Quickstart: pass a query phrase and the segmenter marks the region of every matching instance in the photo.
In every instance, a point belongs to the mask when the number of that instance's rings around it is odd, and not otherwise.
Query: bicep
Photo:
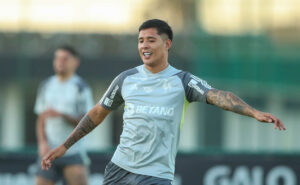
[[[206,96],[208,91],[212,89],[213,89],[206,81],[199,78],[189,73],[184,73],[182,74],[181,74],[180,78],[182,78],[182,82],[185,90],[186,97],[189,102],[196,102],[194,101],[201,102],[206,102]]]
[[[100,100],[99,103],[102,107],[103,108],[110,110],[114,110],[118,108],[124,101],[122,96],[121,89],[124,78],[122,75],[118,75],[113,81]]]

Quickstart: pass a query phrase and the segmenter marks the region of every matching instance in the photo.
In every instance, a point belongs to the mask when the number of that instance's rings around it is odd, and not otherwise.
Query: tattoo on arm
[[[81,138],[88,134],[90,132],[97,126],[91,119],[88,115],[85,115],[71,134],[64,144],[64,145],[67,149],[69,148]]]
[[[211,104],[215,105],[225,110],[228,110],[239,114],[248,116],[253,117],[253,112],[254,114],[255,109],[250,106],[241,99],[232,93],[215,89],[211,89],[207,94],[207,102]]]

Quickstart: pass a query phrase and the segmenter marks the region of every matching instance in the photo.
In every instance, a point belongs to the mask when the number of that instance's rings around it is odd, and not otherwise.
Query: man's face
[[[139,32],[138,43],[138,48],[140,56],[143,61],[145,65],[152,67],[159,65],[165,60],[167,60],[168,52],[171,46],[171,41],[165,34],[159,35],[156,28],[150,28],[142,30]]]
[[[79,64],[79,63],[78,59],[71,54],[67,51],[62,49],[57,49],[54,56],[54,60],[53,63],[55,72],[59,75],[69,75],[74,73],[77,68]]]

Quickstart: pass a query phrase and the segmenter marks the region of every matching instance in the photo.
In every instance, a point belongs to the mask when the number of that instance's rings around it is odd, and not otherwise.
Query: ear
[[[166,49],[169,50],[170,49],[172,45],[172,41],[170,39],[166,39],[165,42]]]

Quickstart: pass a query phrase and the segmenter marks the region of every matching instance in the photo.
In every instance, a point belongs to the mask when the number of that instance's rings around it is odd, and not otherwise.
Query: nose
[[[149,44],[146,42],[142,42],[144,43],[140,43],[140,47],[141,49],[145,49],[149,48]]]

